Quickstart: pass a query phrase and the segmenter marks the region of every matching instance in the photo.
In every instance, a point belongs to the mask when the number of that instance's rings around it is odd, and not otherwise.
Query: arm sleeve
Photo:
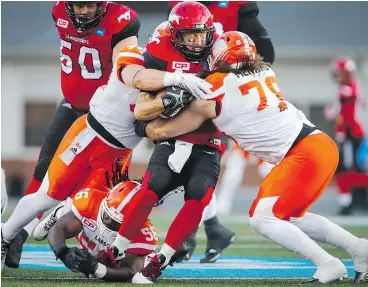
[[[153,56],[149,51],[147,51],[144,53],[144,57],[145,67],[148,69],[154,69],[164,71],[166,71],[167,67],[167,62],[165,62],[165,61]]]
[[[238,31],[242,32],[250,36],[254,42],[257,48],[258,53],[264,58],[264,61],[272,64],[274,62],[275,54],[273,45],[271,40],[268,35],[267,31],[260,22],[258,18],[259,8],[256,2],[248,2],[239,7],[238,22]]]
[[[138,15],[131,21],[131,22],[118,33],[113,35],[112,37],[111,44],[112,49],[114,48],[116,44],[120,42],[122,40],[132,36],[137,36],[138,38],[138,34],[140,29],[141,23],[139,18]]]

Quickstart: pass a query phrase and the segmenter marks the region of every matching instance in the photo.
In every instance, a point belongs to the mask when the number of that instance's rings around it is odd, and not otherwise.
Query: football
[[[180,108],[171,109],[167,109],[160,114],[160,117],[165,119],[172,118],[179,114],[183,109],[183,108],[178,107]],[[175,87],[168,87],[170,88],[165,88],[159,91],[157,94],[158,97],[162,97],[168,89],[172,89],[176,90],[181,88]]]

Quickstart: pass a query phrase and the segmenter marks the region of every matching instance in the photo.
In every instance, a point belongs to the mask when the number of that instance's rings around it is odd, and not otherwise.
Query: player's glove
[[[197,77],[193,74],[189,74],[175,72],[175,73],[166,72],[163,83],[166,87],[177,86],[188,91],[192,95],[198,99],[204,99],[213,93],[211,92],[212,85],[201,79]]]
[[[193,98],[186,90],[176,88],[176,87],[172,86],[167,88],[167,90],[161,98],[165,109],[172,109],[183,108],[189,105],[190,103]]]
[[[135,120],[134,125],[135,123],[135,134],[140,137],[147,137],[146,131],[146,127],[148,124],[147,122],[140,120]]]
[[[55,247],[54,252],[56,256],[56,259],[60,259],[64,264],[69,269],[74,272],[80,272],[80,264],[85,261],[87,260],[86,255],[83,251],[83,250],[76,247],[70,248],[69,248],[64,244],[62,244]]]
[[[113,267],[111,266],[113,266],[119,261],[125,257],[125,253],[123,252],[119,252],[119,250],[115,245],[111,245],[110,247],[105,250],[100,250],[98,253],[98,262],[107,266]]]
[[[88,277],[89,274],[93,274],[96,272],[98,265],[98,261],[86,250],[82,250],[82,251],[85,255],[86,259],[80,263],[79,270],[83,273]]]

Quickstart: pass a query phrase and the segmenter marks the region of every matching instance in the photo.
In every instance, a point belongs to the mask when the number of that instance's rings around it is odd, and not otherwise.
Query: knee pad
[[[269,229],[269,225],[274,223],[274,222],[279,219],[273,214],[273,207],[279,197],[277,196],[273,197],[261,198],[256,205],[253,214],[250,219],[250,226],[256,231],[264,237],[267,233]]]
[[[253,218],[259,220],[269,221],[273,221],[277,219],[277,215],[276,217],[273,212],[273,208],[275,204],[279,197],[280,196],[275,196],[273,197],[261,198],[256,204],[254,208],[253,214],[251,214],[251,218]]]
[[[187,200],[192,199],[201,201],[204,206],[208,205],[212,197],[214,191],[214,187],[215,185],[211,180],[211,179],[205,176],[201,175],[194,175],[189,181],[187,186],[185,190],[185,200]]]

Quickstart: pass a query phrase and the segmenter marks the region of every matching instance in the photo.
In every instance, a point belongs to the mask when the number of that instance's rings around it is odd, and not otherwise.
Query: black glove
[[[86,258],[86,260],[81,262],[79,268],[79,270],[83,273],[88,277],[89,274],[94,274],[96,271],[98,266],[98,262],[97,259],[92,256],[87,250],[86,250],[81,251],[85,254]]]
[[[146,131],[146,127],[148,124],[147,122],[140,120],[135,120],[134,125],[135,123],[135,132],[137,136],[142,137],[147,137]]]
[[[186,91],[172,86],[173,87],[168,87],[165,93],[161,98],[162,98],[163,105],[165,109],[172,109],[183,108],[187,106],[192,101],[193,97]]]
[[[55,254],[57,259],[60,258],[60,259],[64,264],[69,269],[74,272],[80,272],[80,264],[85,261],[87,260],[86,255],[83,251],[83,250],[76,247],[70,248],[69,248],[64,244],[57,246],[54,251]]]

